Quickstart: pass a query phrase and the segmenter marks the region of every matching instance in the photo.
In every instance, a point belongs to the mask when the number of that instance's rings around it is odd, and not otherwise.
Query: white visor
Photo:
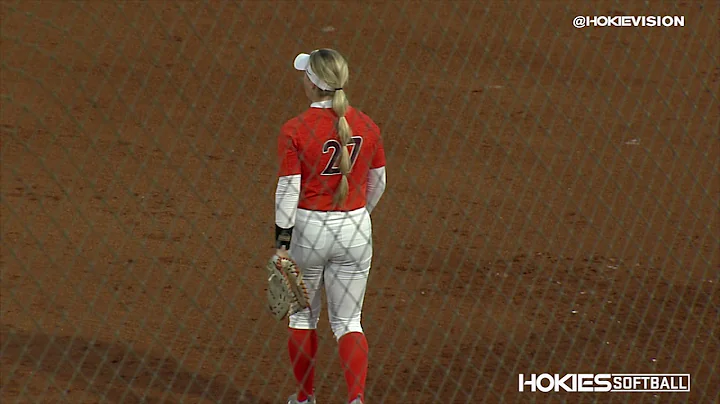
[[[298,54],[294,61],[294,69],[301,71],[305,71],[308,77],[314,85],[315,84],[319,88],[326,91],[334,91],[335,89],[326,83],[317,76],[312,70],[310,66],[310,54],[302,53]]]

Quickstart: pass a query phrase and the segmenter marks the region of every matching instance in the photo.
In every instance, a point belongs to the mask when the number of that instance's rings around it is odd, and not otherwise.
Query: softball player
[[[298,392],[287,399],[289,404],[314,403],[314,370],[318,341],[316,330],[321,310],[321,293],[324,286],[327,299],[329,322],[339,346],[339,352],[348,389],[348,403],[363,404],[368,360],[368,345],[361,324],[361,313],[372,257],[372,229],[370,215],[386,188],[385,157],[379,128],[367,115],[349,105],[343,88],[348,81],[349,73],[347,62],[340,53],[331,49],[320,49],[308,54],[301,53],[294,60],[294,68],[303,72],[304,91],[311,102],[310,108],[283,125],[278,140],[279,176],[275,198],[276,246],[278,255],[293,258],[301,269],[309,294],[310,308],[290,316],[288,349],[294,375],[298,384]]]

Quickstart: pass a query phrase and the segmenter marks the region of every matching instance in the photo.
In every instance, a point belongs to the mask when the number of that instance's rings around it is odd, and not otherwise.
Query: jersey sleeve
[[[377,146],[371,162],[370,168],[373,169],[385,167],[386,163],[385,153],[382,139],[383,138],[379,137],[377,142]]]
[[[297,147],[297,145],[292,135],[292,131],[285,125],[281,130],[278,139],[278,153],[279,169],[278,176],[281,177],[301,174],[301,164]]]

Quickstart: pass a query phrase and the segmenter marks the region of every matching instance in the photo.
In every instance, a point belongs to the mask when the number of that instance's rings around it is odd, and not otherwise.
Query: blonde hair
[[[313,72],[323,81],[336,90],[332,91],[317,90],[323,95],[332,96],[332,109],[338,117],[337,130],[341,146],[341,153],[338,166],[342,177],[334,196],[334,203],[339,206],[346,201],[349,189],[348,175],[351,169],[351,163],[348,145],[352,139],[352,131],[345,116],[349,106],[348,100],[343,89],[349,78],[349,67],[343,56],[337,51],[330,49],[320,49],[311,54],[309,62]]]

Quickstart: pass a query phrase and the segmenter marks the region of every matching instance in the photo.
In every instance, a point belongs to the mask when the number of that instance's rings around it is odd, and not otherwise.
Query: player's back
[[[279,153],[285,153],[285,160],[281,154],[281,175],[301,174],[301,192],[298,208],[319,211],[348,211],[363,208],[366,202],[366,193],[369,170],[385,166],[385,158],[379,128],[370,118],[359,110],[349,107],[345,116],[352,131],[352,138],[348,146],[351,164],[351,170],[348,176],[349,190],[347,200],[340,206],[334,206],[333,197],[342,177],[338,166],[341,150],[341,146],[336,127],[338,119],[331,108],[311,108],[286,123],[281,130]],[[288,158],[286,154],[294,152],[298,155]],[[296,157],[299,163],[291,162]],[[295,149],[289,152],[287,148]]]

